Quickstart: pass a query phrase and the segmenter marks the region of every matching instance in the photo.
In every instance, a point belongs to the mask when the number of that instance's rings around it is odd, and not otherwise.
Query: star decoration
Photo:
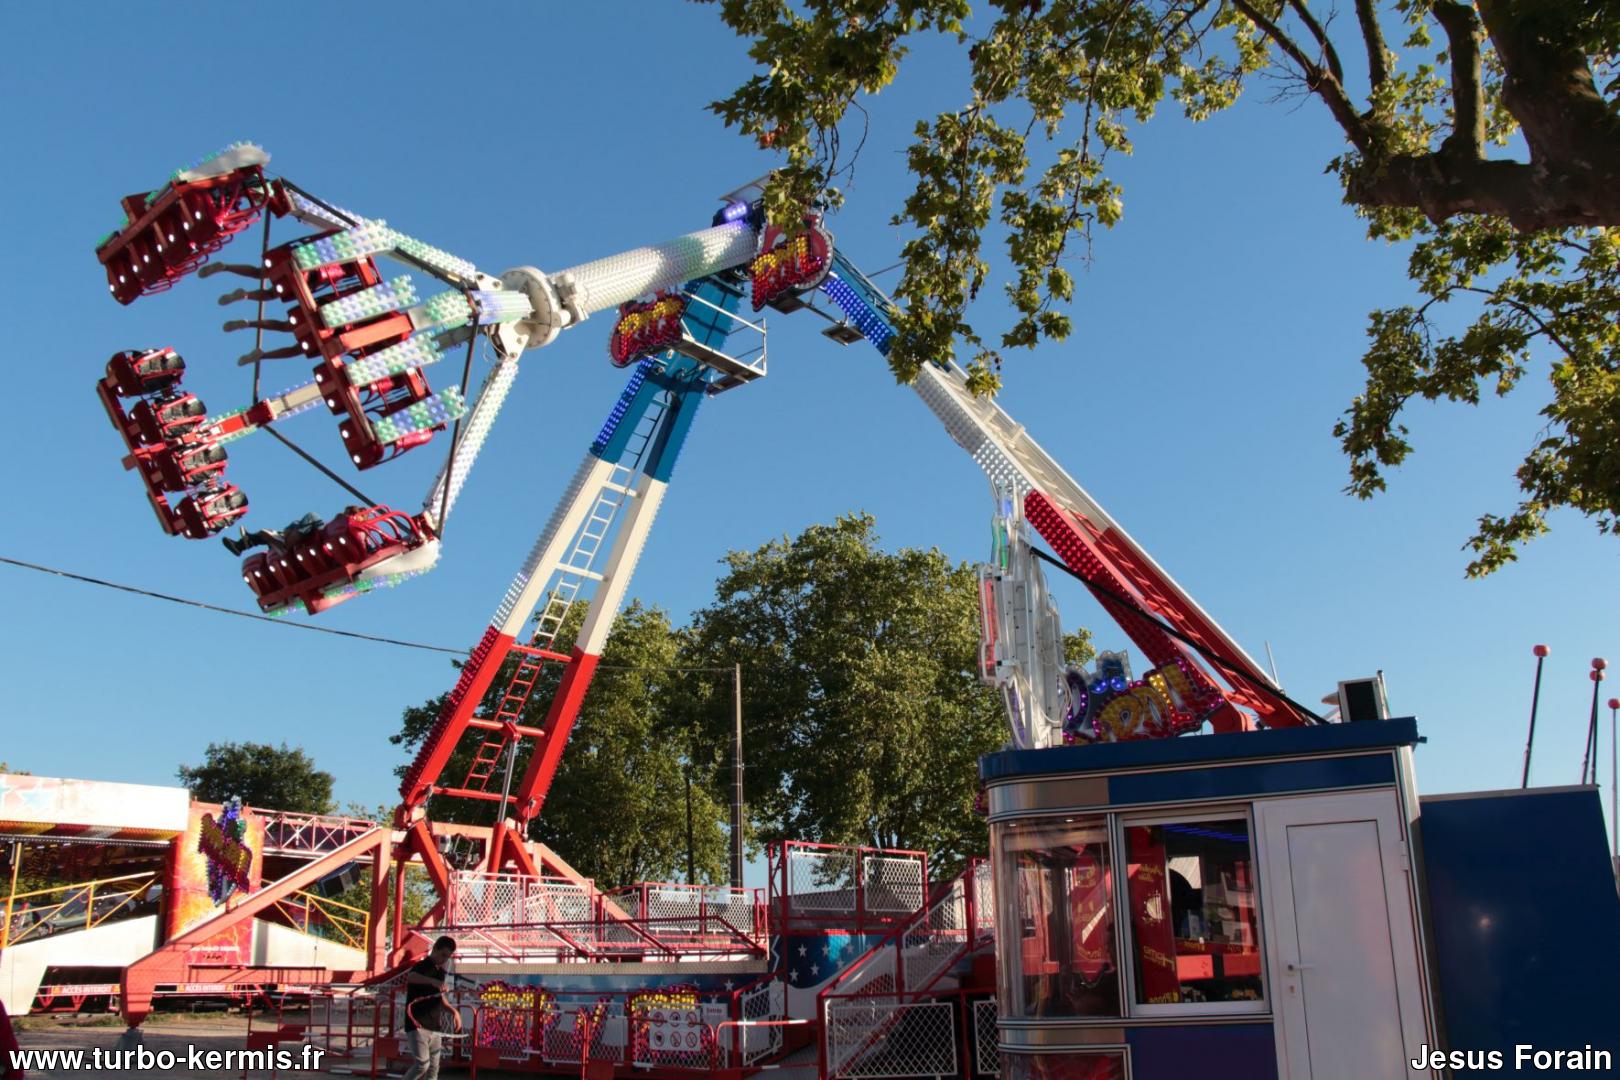
[[[812,976],[819,975],[819,964],[812,963],[810,967],[810,972]]]
[[[798,955],[802,957],[806,956],[807,952],[807,947],[801,943],[798,947]]]

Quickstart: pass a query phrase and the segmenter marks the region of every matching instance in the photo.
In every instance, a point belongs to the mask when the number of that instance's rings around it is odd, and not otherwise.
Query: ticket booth
[[[999,1036],[1004,1076],[1078,1080],[1265,1080],[1269,1078],[1428,1077],[1409,1065],[1424,1044],[1435,1045],[1435,1009],[1410,843],[1418,809],[1410,764],[1417,724],[1410,719],[992,754],[980,762],[988,796],[998,927]]]

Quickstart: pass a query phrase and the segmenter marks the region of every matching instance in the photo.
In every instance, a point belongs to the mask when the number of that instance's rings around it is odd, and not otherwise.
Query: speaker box
[[[1338,699],[1341,722],[1353,722],[1383,720],[1388,718],[1389,714],[1383,678],[1381,674],[1374,677],[1341,681],[1338,685]]]

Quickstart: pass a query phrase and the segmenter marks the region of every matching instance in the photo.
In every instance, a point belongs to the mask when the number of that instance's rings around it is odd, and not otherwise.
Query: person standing
[[[405,1020],[406,1048],[413,1063],[404,1075],[404,1080],[436,1080],[443,1048],[443,1033],[448,1022],[449,1006],[443,997],[449,977],[447,968],[456,948],[456,942],[449,936],[440,936],[435,942],[429,955],[412,967],[407,975]]]

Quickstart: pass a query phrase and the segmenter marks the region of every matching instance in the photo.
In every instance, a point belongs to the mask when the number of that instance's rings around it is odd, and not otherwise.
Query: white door
[[[1276,1021],[1279,1073],[1283,1080],[1362,1080],[1367,1077],[1429,1077],[1430,1071],[1411,1069],[1410,1061],[1429,1040],[1408,868],[1394,793],[1375,793],[1267,801],[1256,804],[1269,971]]]

